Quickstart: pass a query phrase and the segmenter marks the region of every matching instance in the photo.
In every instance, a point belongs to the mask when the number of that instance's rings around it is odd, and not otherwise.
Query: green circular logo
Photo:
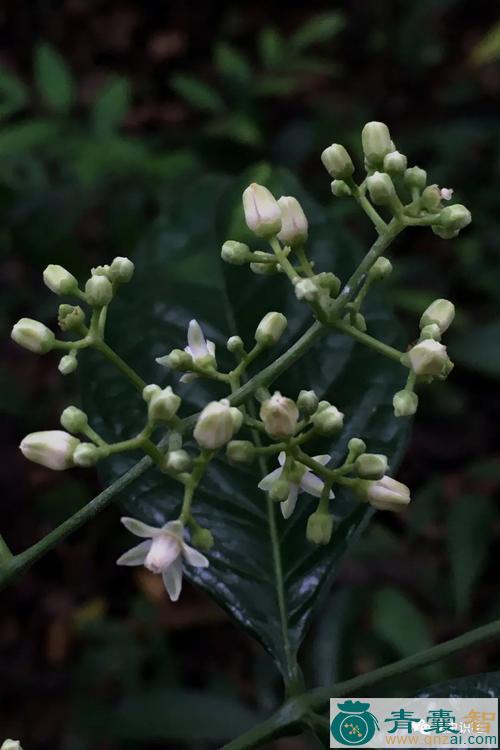
[[[337,705],[339,712],[334,718],[331,723],[331,732],[334,739],[340,743],[349,746],[360,746],[370,741],[379,727],[376,717],[368,711],[370,704],[357,701],[347,701]]]

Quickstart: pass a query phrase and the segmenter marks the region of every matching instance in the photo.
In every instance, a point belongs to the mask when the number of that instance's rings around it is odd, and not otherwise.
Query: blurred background
[[[10,325],[25,314],[54,325],[57,305],[40,280],[46,264],[56,261],[84,279],[89,266],[132,253],[148,227],[177,193],[203,173],[237,175],[255,163],[266,162],[291,168],[320,202],[332,204],[328,178],[319,161],[320,150],[336,140],[360,157],[359,130],[368,119],[388,122],[398,147],[472,210],[473,225],[449,243],[426,231],[407,231],[395,250],[398,261],[386,292],[412,339],[420,312],[437,296],[454,300],[459,312],[448,342],[456,367],[448,382],[425,393],[399,478],[411,486],[415,502],[397,519],[380,514],[344,564],[320,621],[302,649],[308,681],[321,685],[368,670],[500,616],[497,579],[500,524],[494,498],[500,484],[498,425],[500,416],[499,201],[500,159],[500,19],[496,2],[456,0],[309,2],[176,3],[76,0],[0,3],[0,229],[2,257],[0,400],[2,431],[0,530],[15,552],[27,547],[96,494],[100,484],[91,471],[56,474],[23,460],[16,446],[27,432],[56,424],[62,408],[79,396],[76,378],[60,379],[52,356],[34,357],[9,342]],[[131,540],[116,527],[116,512],[110,509],[47,556],[0,596],[0,737],[22,738],[25,750],[154,747],[208,750],[247,728],[278,705],[279,681],[269,658],[207,596],[187,586],[178,605],[170,605],[157,579],[142,572],[133,578],[113,562]],[[377,694],[412,695],[423,685],[500,668],[500,644],[491,643],[378,688]],[[368,243],[374,232],[350,201],[337,201],[331,210],[361,240]],[[308,739],[294,738],[269,744],[273,750],[309,750]]]

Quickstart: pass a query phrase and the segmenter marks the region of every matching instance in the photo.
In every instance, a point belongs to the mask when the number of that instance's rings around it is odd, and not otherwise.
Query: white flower
[[[202,360],[211,356],[215,361],[215,345],[213,341],[206,340],[202,330],[197,321],[194,319],[189,322],[187,338],[188,338],[188,345],[183,349],[192,356],[193,361]],[[180,382],[189,383],[198,377],[195,373],[186,373],[180,378]]]
[[[447,201],[451,200],[453,193],[454,192],[452,188],[441,188],[440,191],[440,196],[442,200],[446,200]]]
[[[117,565],[132,566],[144,565],[152,573],[161,574],[167,593],[172,601],[178,600],[182,587],[182,558],[191,566],[203,568],[208,567],[209,562],[206,557],[183,540],[183,527],[180,521],[172,521],[159,528],[150,526],[130,517],[122,517],[120,522],[132,533],[146,540],[124,553],[117,561]]]
[[[281,503],[282,516],[286,519],[290,517],[294,511],[299,493],[304,492],[316,497],[320,497],[325,483],[307,467],[303,466],[303,473],[299,482],[289,482],[289,492],[288,497],[285,502]],[[258,485],[259,489],[269,491],[273,485],[282,475],[286,458],[285,452],[280,452],[278,460],[281,467],[271,472],[262,479]],[[331,457],[328,455],[317,455],[312,458],[319,463],[325,465],[329,462]],[[330,491],[329,498],[334,499],[334,493]]]
[[[25,458],[33,462],[54,470],[64,470],[74,465],[73,458],[74,453],[80,442],[77,438],[61,430],[52,430],[29,433],[22,441],[19,447]]]

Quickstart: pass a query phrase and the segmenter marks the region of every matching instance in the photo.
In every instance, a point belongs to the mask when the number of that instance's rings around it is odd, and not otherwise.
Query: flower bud
[[[233,434],[237,433],[242,426],[244,417],[242,412],[239,408],[235,407],[231,407],[230,412],[233,425]]]
[[[399,511],[409,504],[411,499],[409,488],[404,484],[388,476],[384,476],[383,478],[375,482],[368,482],[364,494],[364,499],[377,509],[384,510]]]
[[[282,196],[277,201],[281,211],[282,227],[277,236],[280,241],[284,244],[291,247],[303,245],[308,240],[308,221],[300,204],[297,199],[291,196]]]
[[[441,338],[441,332],[439,326],[436,324],[430,324],[425,326],[421,329],[420,336],[420,341],[427,339],[434,339],[440,342]]]
[[[377,480],[382,478],[386,473],[388,466],[388,461],[386,456],[381,454],[376,454],[364,453],[355,460],[355,470],[358,477],[365,479]]]
[[[443,239],[453,239],[458,236],[460,230],[442,227],[438,225],[432,225],[431,228],[432,232],[437,236]]]
[[[232,336],[228,339],[226,347],[229,352],[236,354],[242,354],[244,350],[244,345],[243,341],[240,336]]]
[[[440,189],[436,184],[432,184],[434,185],[427,186],[423,191],[421,198],[421,204],[427,211],[434,212],[441,207],[441,202],[442,198]]]
[[[212,548],[214,544],[214,540],[213,535],[209,529],[199,527],[192,533],[191,540],[192,544],[198,549],[204,551],[208,551]]]
[[[234,433],[234,428],[233,415],[228,401],[224,398],[223,400],[210,402],[203,410],[199,416],[193,434],[195,439],[200,447],[210,450],[216,450],[226,444],[232,437]]]
[[[237,241],[229,240],[223,244],[221,252],[221,257],[224,261],[234,265],[243,265],[249,260],[250,254],[250,248],[245,244]]]
[[[293,400],[285,397],[277,390],[272,397],[263,402],[260,409],[260,418],[264,424],[265,429],[268,435],[274,439],[285,439],[294,435],[296,431],[299,415],[297,407]]]
[[[166,467],[168,470],[176,473],[180,473],[189,471],[192,465],[192,460],[189,454],[182,448],[170,451],[167,455],[166,462]]]
[[[167,364],[172,369],[182,371],[190,370],[193,366],[193,358],[189,353],[179,349],[174,349],[165,357],[160,358],[161,360],[160,364]]]
[[[277,343],[286,329],[287,323],[287,319],[282,313],[276,312],[269,312],[263,317],[258,326],[255,333],[255,339],[257,343],[266,346],[271,346]]]
[[[68,468],[73,465],[73,455],[80,442],[77,438],[61,430],[51,430],[32,433],[26,436],[22,441],[20,445],[20,449],[24,456],[29,460],[51,469],[56,470],[63,470]]]
[[[366,182],[372,202],[377,205],[385,205],[391,202],[395,195],[395,189],[391,177],[387,174],[376,171],[372,175],[368,176]]]
[[[104,276],[109,279],[110,277],[110,266],[106,264],[107,265],[100,265],[91,269],[91,275],[94,276]]]
[[[412,416],[416,413],[418,406],[418,397],[415,393],[405,390],[397,391],[393,398],[394,417],[407,417]]]
[[[62,266],[54,264],[50,264],[45,269],[43,273],[43,280],[46,286],[53,292],[58,295],[74,293],[78,288],[78,284],[77,279]]]
[[[429,325],[434,324],[438,326],[441,333],[444,333],[452,323],[455,316],[455,307],[452,302],[445,299],[436,299],[424,312],[420,320],[420,328]]]
[[[334,434],[341,430],[343,426],[344,414],[338,410],[335,406],[329,405],[328,407],[316,413],[312,418],[312,422],[317,431],[324,436],[329,436]]]
[[[377,259],[372,267],[369,272],[369,277],[374,280],[382,280],[388,277],[391,273],[393,269],[392,263],[387,257],[382,256]]]
[[[297,406],[300,412],[306,416],[310,416],[315,413],[318,407],[318,398],[316,394],[313,390],[301,390],[298,397],[297,402]]]
[[[19,345],[35,353],[44,354],[48,352],[53,348],[55,341],[55,337],[52,331],[46,326],[40,322],[29,318],[21,318],[13,327],[11,333],[11,338]]]
[[[309,302],[312,302],[316,300],[319,294],[318,285],[315,279],[311,278],[307,278],[299,279],[297,278],[293,280],[295,293],[298,300],[305,300]]]
[[[362,147],[366,160],[370,167],[374,167],[381,166],[386,155],[394,150],[394,145],[391,139],[388,126],[381,122],[373,121],[366,124],[362,131]]]
[[[452,199],[454,191],[452,188],[441,188],[440,191],[440,195],[442,200],[448,201]]]
[[[23,750],[19,741],[18,740],[6,739],[3,743],[0,748],[0,750]]]
[[[447,230],[457,231],[462,229],[471,223],[472,220],[470,211],[464,206],[460,204],[456,204],[454,205],[445,207],[441,212],[439,218],[439,226]]]
[[[119,256],[114,258],[109,268],[109,276],[110,280],[116,283],[128,283],[132,278],[135,268],[134,263],[128,258]]]
[[[80,443],[76,448],[73,455],[73,460],[74,464],[85,468],[93,466],[96,464],[101,456],[101,452],[99,448],[93,444],[88,442]]]
[[[252,463],[255,457],[255,447],[250,441],[244,440],[233,440],[228,443],[226,450],[226,457],[231,464],[246,464],[248,465]]]
[[[318,511],[317,511],[309,516],[306,531],[306,537],[308,541],[318,545],[327,545],[330,541],[333,533],[334,519],[332,515]]]
[[[364,333],[367,329],[366,321],[364,317],[361,313],[358,312],[353,316],[349,313],[346,314],[343,319],[344,322],[351,325]]]
[[[93,275],[86,283],[85,288],[85,292],[88,303],[92,306],[101,307],[108,305],[111,301],[113,296],[113,291],[112,284],[106,276],[100,275]]]
[[[287,480],[283,478],[278,478],[274,483],[269,491],[269,496],[272,501],[281,503],[286,501],[288,497],[290,489],[289,484]]]
[[[62,331],[79,330],[85,323],[85,314],[81,307],[65,304],[60,304],[58,312],[58,324]]]
[[[331,177],[340,180],[349,179],[354,172],[354,165],[350,156],[346,149],[341,144],[332,144],[323,151],[321,155],[321,160]]]
[[[440,343],[432,339],[428,339],[418,343],[409,350],[407,354],[411,368],[417,375],[439,376],[445,374],[450,364],[446,348]]]
[[[277,263],[272,262],[268,262],[265,260],[262,262],[254,262],[250,263],[250,270],[255,273],[261,275],[270,275],[274,274],[278,272]],[[261,251],[255,251],[253,256],[260,256],[264,259],[269,259],[269,254]]]
[[[403,174],[407,167],[407,157],[398,151],[393,151],[385,155],[383,162],[384,171],[391,175],[396,175]]]
[[[148,421],[152,422],[169,421],[174,417],[181,403],[181,398],[173,392],[171,386],[167,386],[166,388],[154,393],[149,400],[148,407]]]
[[[341,180],[333,180],[331,184],[331,191],[334,196],[340,198],[344,197],[348,197],[352,195],[352,191],[351,190],[345,181]]]
[[[76,354],[68,354],[63,356],[60,360],[58,365],[58,369],[61,374],[65,376],[70,374],[76,370],[78,366],[78,362]]]
[[[60,422],[64,429],[71,433],[75,433],[84,432],[88,425],[88,417],[86,413],[80,409],[74,406],[69,406],[61,413]]]
[[[358,438],[351,438],[348,443],[348,449],[350,456],[351,460],[353,460],[360,455],[366,451],[366,443],[362,439]]]
[[[340,291],[341,285],[341,281],[334,273],[330,272],[321,272],[314,277],[317,284],[322,288],[327,289],[332,297],[336,297]]]
[[[144,387],[142,392],[142,396],[145,402],[149,403],[153,397],[161,393],[161,387],[156,384],[149,384]]]
[[[405,185],[410,189],[415,188],[421,190],[423,190],[426,184],[427,179],[427,175],[426,171],[416,166],[413,167],[409,168],[405,171],[404,178]]]
[[[243,205],[246,223],[250,230],[260,237],[264,237],[268,238],[278,234],[282,226],[281,211],[279,206],[276,200],[269,190],[264,186],[253,183],[243,192]]]

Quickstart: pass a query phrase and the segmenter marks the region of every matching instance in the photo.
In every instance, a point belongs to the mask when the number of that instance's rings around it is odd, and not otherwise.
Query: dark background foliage
[[[93,496],[100,485],[91,471],[57,475],[23,461],[16,446],[26,432],[56,425],[60,411],[79,396],[76,380],[59,378],[52,355],[39,359],[7,342],[11,323],[24,314],[54,324],[55,300],[41,284],[41,273],[47,262],[59,262],[83,278],[89,266],[135,250],[154,222],[196,178],[213,173],[232,176],[261,161],[291,168],[320,202],[331,204],[329,181],[319,162],[319,151],[335,139],[359,155],[359,130],[368,118],[388,121],[399,148],[471,208],[475,223],[454,242],[445,242],[428,232],[407,232],[394,248],[395,274],[385,292],[413,337],[418,313],[436,296],[450,297],[460,310],[448,343],[457,366],[446,385],[426,389],[399,477],[413,487],[414,501],[409,511],[396,519],[380,513],[340,569],[338,581],[302,653],[309,682],[322,685],[367,670],[499,616],[496,548],[500,531],[494,497],[500,483],[500,467],[495,439],[500,412],[499,220],[500,132],[498,121],[500,37],[496,4],[458,0],[321,3],[228,3],[40,2],[3,3],[0,9],[0,204],[2,261],[0,399],[2,426],[0,529],[15,552],[26,547]],[[0,736],[22,737],[25,748],[132,748],[148,746],[206,748],[235,734],[272,709],[280,698],[275,669],[263,650],[240,631],[205,594],[188,586],[179,604],[170,606],[156,578],[117,569],[113,562],[129,542],[112,509],[64,543],[0,597]],[[377,694],[408,695],[431,683],[499,668],[499,646],[492,644],[378,688]],[[364,218],[345,201],[332,206],[336,220],[366,244],[373,233]],[[307,740],[298,738],[274,743],[272,748],[308,748]],[[185,208],[185,222],[196,226],[198,205]],[[109,721],[103,741],[103,706]]]

